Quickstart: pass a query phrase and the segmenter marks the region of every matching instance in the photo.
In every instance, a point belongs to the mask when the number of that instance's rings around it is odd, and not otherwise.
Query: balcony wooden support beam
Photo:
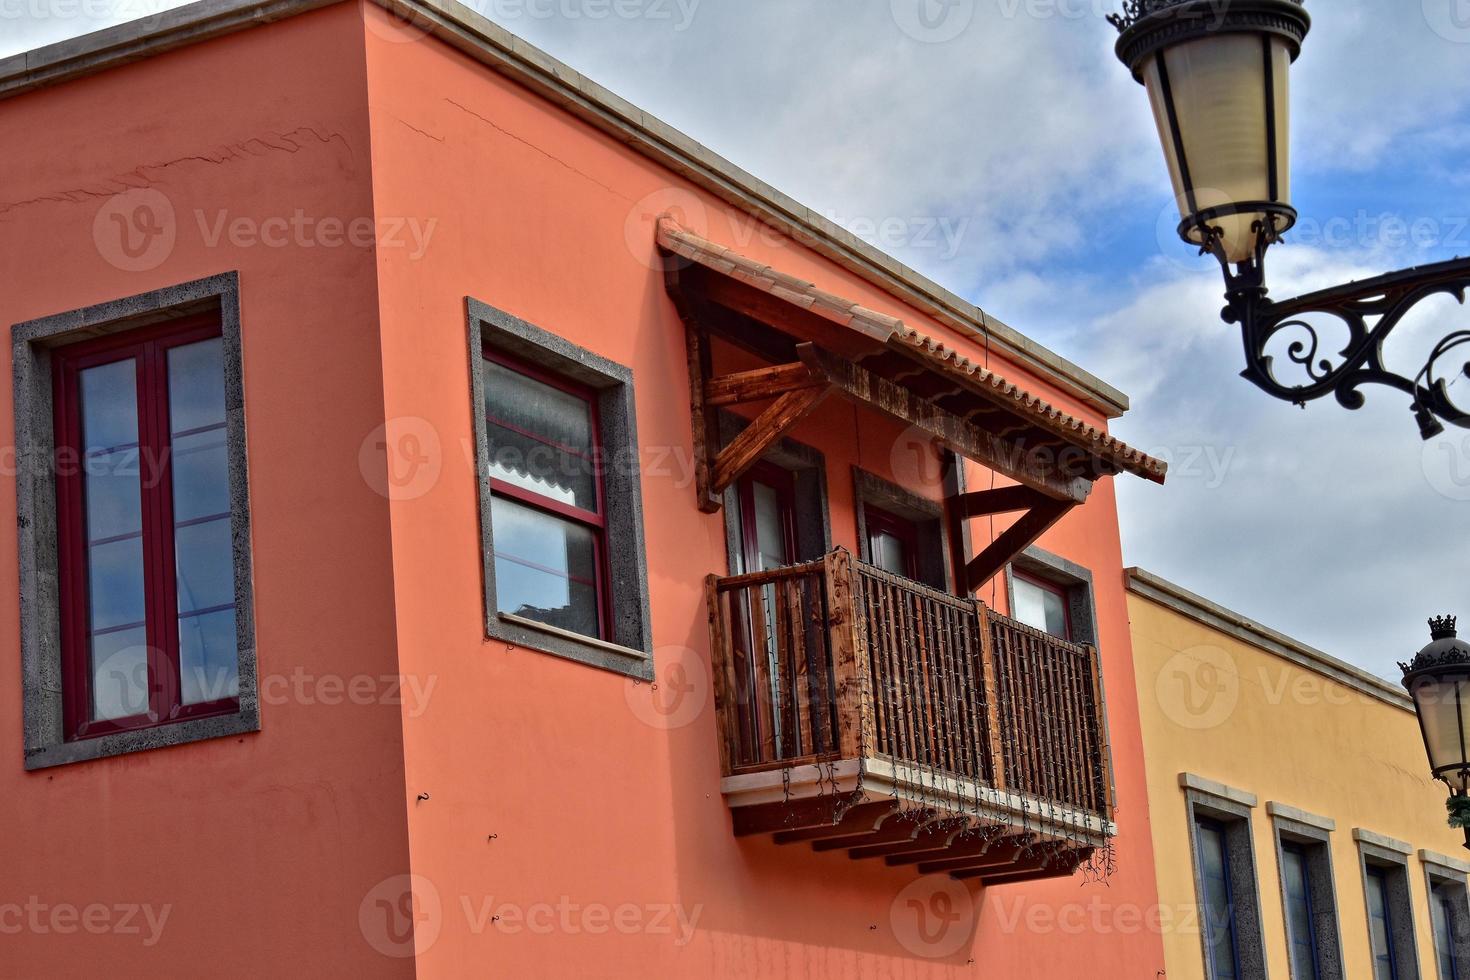
[[[814,841],[812,845],[814,850],[821,851],[842,850],[912,840],[922,826],[936,819],[931,811],[900,811],[886,820],[879,827],[869,834],[830,838]]]
[[[968,857],[978,860],[988,855],[1003,855],[1019,848],[1034,838],[1025,832],[1017,831],[1005,832],[1001,828],[995,826],[972,831],[955,838],[947,847],[933,850],[891,855],[884,860],[889,866],[899,866],[922,863],[950,858]],[[1007,862],[1015,858],[1003,858]]]
[[[790,392],[822,386],[825,382],[813,375],[807,364],[797,362],[730,374],[705,381],[705,405],[711,407],[722,407],[772,399]]]
[[[841,820],[854,801],[852,794],[832,794],[782,802],[737,808],[731,811],[735,835],[739,837],[767,834],[833,825]]]
[[[954,879],[963,880],[978,878],[988,887],[993,885],[1012,884],[1070,876],[1091,857],[1092,849],[1059,847],[1048,855],[1030,858],[1005,868],[979,868],[955,870],[949,872]]]
[[[1047,499],[1039,502],[1006,530],[996,536],[992,543],[966,565],[965,573],[967,587],[972,590],[978,589],[1000,572],[1010,561],[1033,543],[1076,505],[1073,501]]]
[[[948,873],[964,870],[1007,869],[1026,859],[1029,849],[1037,847],[1032,837],[1013,837],[997,842],[995,846],[983,852],[973,854],[953,853],[927,858],[917,862],[919,874]]]
[[[1042,454],[1030,453],[1020,443],[1003,438],[935,405],[908,388],[876,375],[852,361],[844,360],[809,343],[797,347],[798,356],[845,397],[860,404],[869,406],[928,435],[939,443],[1010,479],[1036,490],[1047,497],[1076,504],[1084,502],[1091,490],[1092,481],[1083,476],[1070,477],[1058,471]]]
[[[813,411],[830,393],[830,387],[818,386],[789,391],[781,396],[733,439],[714,459],[711,471],[708,495],[717,499],[795,425]]]
[[[782,845],[807,842],[822,843],[832,839],[862,838],[878,831],[899,809],[897,801],[886,800],[877,802],[854,805],[836,822],[828,825],[798,830],[782,831],[775,834],[773,838],[774,842]]]
[[[938,820],[920,827],[909,839],[889,843],[851,848],[848,856],[854,860],[863,860],[873,858],[886,858],[890,856],[945,848],[957,836],[974,825],[969,818],[958,817]]]

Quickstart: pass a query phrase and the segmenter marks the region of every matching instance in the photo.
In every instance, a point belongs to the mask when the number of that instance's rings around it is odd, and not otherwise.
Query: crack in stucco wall
[[[84,187],[59,191],[13,202],[0,203],[0,219],[16,210],[32,205],[50,203],[80,203],[87,200],[108,199],[122,192],[153,186],[160,178],[152,173],[191,163],[222,165],[249,157],[260,157],[275,152],[297,153],[313,144],[340,143],[351,157],[354,152],[343,134],[335,132],[323,133],[309,126],[302,126],[284,133],[273,133],[265,137],[251,137],[239,142],[222,146],[214,154],[198,153],[140,165],[133,170],[106,178],[101,183],[115,185],[103,191]]]

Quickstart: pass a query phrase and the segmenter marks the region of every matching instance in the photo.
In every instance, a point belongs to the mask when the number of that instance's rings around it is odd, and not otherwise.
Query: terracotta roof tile
[[[857,331],[869,338],[915,357],[937,372],[961,380],[966,387],[1014,414],[1018,420],[1051,433],[1120,471],[1125,471],[1156,482],[1164,482],[1167,464],[1131,447],[1101,429],[1056,408],[1034,394],[1010,382],[935,339],[906,326],[903,321],[862,306],[798,278],[752,260],[686,230],[668,216],[662,216],[657,223],[657,242],[661,248]]]

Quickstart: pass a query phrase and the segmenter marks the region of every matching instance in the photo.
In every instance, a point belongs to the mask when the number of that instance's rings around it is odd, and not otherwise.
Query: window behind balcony
[[[865,528],[867,536],[867,552],[871,557],[872,564],[887,571],[913,579],[918,580],[919,531],[914,523],[874,507],[867,507],[865,514]]]
[[[67,736],[84,738],[235,712],[240,703],[223,342],[217,317],[122,333],[60,348],[54,356],[59,568]]]
[[[1037,577],[1016,573],[1013,581],[1014,617],[1024,623],[1058,638],[1069,641],[1073,640],[1073,633],[1066,590],[1061,586]]]
[[[795,478],[792,472],[770,462],[761,462],[752,467],[737,485],[739,539],[741,547],[734,554],[735,574],[765,571],[793,564],[796,560],[797,538],[797,522]]]

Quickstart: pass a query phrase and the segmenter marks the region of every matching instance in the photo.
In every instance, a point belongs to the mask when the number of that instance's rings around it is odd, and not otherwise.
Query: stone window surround
[[[241,330],[238,273],[230,272],[11,326],[17,457],[17,496],[25,769],[34,770],[260,730],[255,632]],[[51,465],[54,449],[51,349],[73,342],[217,310],[223,339],[236,617],[239,708],[235,713],[70,741],[66,740],[63,724],[55,478]]]
[[[918,533],[923,554],[916,556],[919,578],[924,584],[948,592],[953,592],[952,567],[945,509],[941,503],[919,495],[899,485],[875,475],[857,466],[853,466],[854,495],[860,560],[872,562],[867,533],[866,508],[872,507],[913,523]]]
[[[1196,891],[1196,903],[1203,916],[1204,901],[1198,871],[1199,866],[1198,819],[1202,817],[1218,821],[1226,827],[1227,842],[1233,862],[1230,871],[1236,912],[1237,946],[1240,957],[1241,980],[1264,980],[1268,975],[1251,814],[1258,803],[1256,796],[1186,773],[1180,773],[1179,782],[1184,792],[1191,854],[1191,868]],[[1201,920],[1200,937],[1202,962],[1209,970],[1208,930]]]
[[[1015,571],[1053,583],[1065,589],[1074,642],[1095,647],[1099,645],[1092,572],[1088,568],[1035,546],[1030,546],[1007,565],[1005,571],[1005,582],[1009,609],[1015,610]]]
[[[1274,823],[1274,836],[1278,875],[1283,911],[1287,905],[1284,869],[1284,843],[1294,843],[1307,849],[1309,887],[1316,921],[1317,956],[1321,980],[1345,980],[1341,940],[1339,906],[1336,894],[1330,835],[1335,831],[1335,820],[1314,815],[1277,802],[1269,802],[1266,808]],[[1330,929],[1323,927],[1330,920]]]
[[[1354,828],[1353,836],[1358,845],[1364,900],[1364,928],[1371,930],[1367,899],[1369,866],[1388,871],[1389,899],[1393,904],[1394,947],[1398,980],[1417,980],[1420,976],[1414,904],[1410,884],[1409,861],[1414,849],[1406,843],[1360,828]]]
[[[644,681],[654,679],[654,667],[633,371],[470,296],[465,299],[478,482],[486,637]],[[498,611],[487,424],[484,411],[483,349],[488,346],[597,391],[602,443],[606,453],[603,472],[607,513],[608,585],[612,593],[612,639],[606,642]]]
[[[1455,919],[1451,924],[1451,934],[1455,942],[1454,957],[1457,969],[1463,974],[1470,963],[1470,890],[1467,890],[1466,877],[1470,870],[1470,863],[1422,849],[1418,853],[1425,872],[1426,895],[1429,901],[1434,902],[1434,887],[1448,885],[1457,888],[1453,903]],[[1434,959],[1438,970],[1438,950],[1436,946]],[[1441,974],[1438,980],[1451,980]]]

